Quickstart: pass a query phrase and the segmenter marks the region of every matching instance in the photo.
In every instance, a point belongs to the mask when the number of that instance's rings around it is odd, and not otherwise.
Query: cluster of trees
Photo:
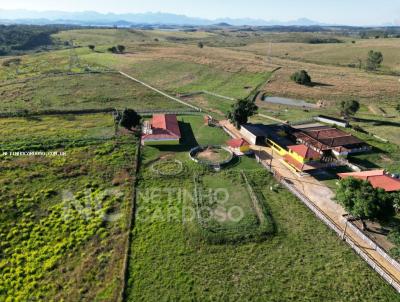
[[[375,189],[369,182],[353,178],[347,178],[340,182],[336,195],[336,200],[354,217],[361,220],[365,229],[364,219],[377,219],[384,220],[389,218],[395,214],[395,210],[400,210],[400,192],[388,193],[381,189]]]
[[[228,111],[227,116],[227,117],[233,125],[234,124],[237,129],[240,129],[240,125],[245,124],[248,122],[248,118],[252,116],[257,113],[258,109],[258,107],[255,103],[255,99],[251,100],[246,99],[242,99],[233,104],[230,111]]]
[[[301,85],[310,85],[312,82],[310,75],[305,70],[301,70],[292,74],[290,78],[291,78],[291,80]]]
[[[44,26],[22,25],[9,25],[11,26],[0,25],[0,55],[8,55],[31,50],[36,49],[43,46],[48,46],[54,44],[54,40],[52,39],[51,35],[57,32],[62,29],[67,29],[69,28],[64,26],[50,25]]]
[[[108,51],[113,53],[118,54],[118,53],[121,54],[125,52],[126,47],[123,45],[116,45],[118,46],[113,46],[109,48],[108,47]]]
[[[344,41],[336,38],[328,38],[312,37],[307,40],[307,43],[312,44],[321,44],[338,43],[344,43]]]

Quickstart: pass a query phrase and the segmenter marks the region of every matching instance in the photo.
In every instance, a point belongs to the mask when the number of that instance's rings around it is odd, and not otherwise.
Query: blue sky
[[[67,11],[80,11],[89,10],[101,12],[129,13],[152,12],[166,12],[213,19],[221,17],[240,18],[258,18],[268,20],[275,20],[288,21],[304,17],[318,21],[328,23],[355,25],[371,25],[387,23],[394,23],[400,25],[400,0],[302,0],[227,0],[119,0],[115,1],[105,0],[12,0],[8,1],[0,0],[0,9],[58,10]]]

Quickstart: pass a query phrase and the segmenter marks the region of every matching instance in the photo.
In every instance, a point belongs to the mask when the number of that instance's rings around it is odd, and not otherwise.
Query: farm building
[[[338,173],[339,178],[344,179],[351,177],[358,179],[364,180],[370,182],[374,188],[381,188],[387,192],[391,192],[400,191],[400,180],[392,177],[386,174],[384,170],[371,170],[373,171],[368,171],[348,173]]]
[[[265,125],[259,124],[244,124],[246,125],[241,125],[240,132],[245,138],[247,141],[254,145],[264,145],[267,137],[268,135],[266,131],[265,130]]]
[[[231,150],[237,155],[242,155],[247,153],[250,152],[250,144],[245,140],[241,138],[237,139],[232,139],[227,142],[227,144],[230,150]]]
[[[369,145],[352,135],[341,130],[327,126],[316,126],[314,125],[310,127],[297,127],[291,129],[291,134],[297,143],[303,144],[322,154],[327,154],[330,152],[337,156],[341,156],[345,157],[350,154],[368,151],[372,148]]]
[[[181,135],[179,126],[176,115],[168,114],[155,114],[150,122],[145,122],[143,128],[142,140],[142,144],[147,145],[175,145],[180,143]]]
[[[275,145],[278,149],[285,149],[289,145],[294,144],[286,138],[287,135],[285,126],[281,125],[275,125],[253,124],[246,124],[242,125],[240,131],[241,133],[247,141],[254,145],[260,145],[262,146],[267,144],[271,145]]]
[[[311,148],[305,145],[293,145],[288,147],[288,153],[284,156],[284,160],[286,164],[288,164],[297,170],[297,171],[302,172],[313,170],[319,167],[318,162],[321,158],[320,154]]]
[[[324,123],[338,126],[343,127],[345,128],[349,126],[349,125],[348,121],[342,119],[338,119],[336,118],[323,115],[319,115],[319,116],[314,117],[314,120],[319,121]]]

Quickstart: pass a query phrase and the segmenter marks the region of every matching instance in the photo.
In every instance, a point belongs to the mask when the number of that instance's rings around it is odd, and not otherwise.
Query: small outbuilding
[[[242,155],[250,152],[250,145],[247,141],[242,138],[238,138],[240,139],[232,139],[227,142],[227,144],[230,150],[231,150],[237,155]]]

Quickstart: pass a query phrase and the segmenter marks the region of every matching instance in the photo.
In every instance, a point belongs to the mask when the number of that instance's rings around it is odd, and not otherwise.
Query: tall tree
[[[377,51],[370,50],[368,53],[368,55],[366,63],[366,69],[372,71],[374,71],[378,69],[381,65],[383,61],[383,55],[381,52]]]
[[[135,110],[126,108],[126,109],[123,110],[122,115],[119,122],[121,126],[129,130],[139,125],[141,121],[141,117]]]
[[[346,118],[350,118],[348,117],[353,116],[359,111],[360,107],[360,103],[358,101],[354,100],[348,100],[346,101],[342,101],[340,104],[340,109],[341,115],[342,115]]]
[[[233,104],[231,109],[227,114],[227,118],[234,124],[237,129],[240,129],[240,125],[244,124],[248,122],[248,118],[252,116],[257,112],[258,108],[259,107],[255,104],[255,100],[250,100],[242,99]]]

